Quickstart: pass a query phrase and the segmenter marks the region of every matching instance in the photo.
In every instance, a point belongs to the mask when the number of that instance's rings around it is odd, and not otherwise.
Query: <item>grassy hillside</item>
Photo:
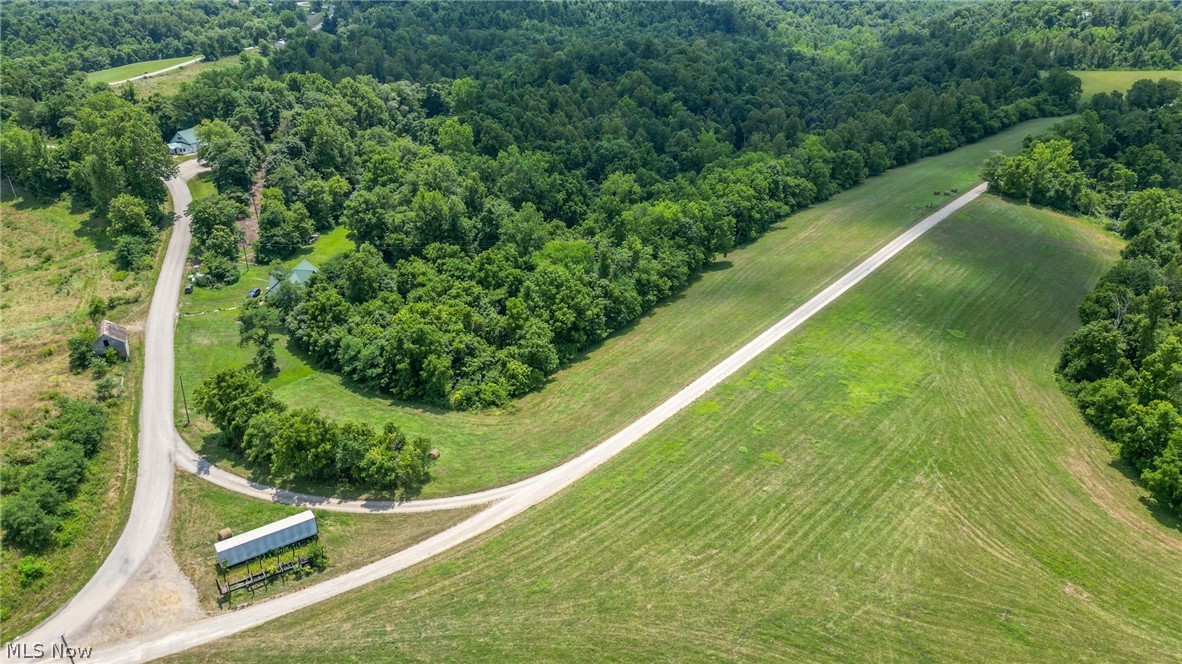
[[[1143,79],[1150,79],[1156,81],[1163,78],[1182,81],[1182,70],[1093,70],[1085,71],[1081,70],[1069,72],[1081,79],[1082,85],[1082,95],[1085,100],[1099,92],[1126,91],[1137,81]]]
[[[93,72],[87,74],[87,80],[91,82],[106,83],[118,81],[145,74],[185,62],[197,56],[181,56],[183,57],[144,61]]]
[[[279,397],[292,405],[315,405],[333,416],[373,422],[393,421],[412,434],[430,436],[443,453],[423,496],[450,495],[508,483],[552,466],[599,441],[656,405],[836,278],[950,197],[933,196],[933,190],[964,189],[976,183],[981,162],[992,150],[1017,151],[1025,135],[1048,128],[1055,120],[1030,122],[976,144],[891,171],[783,221],[755,243],[730,253],[687,289],[620,334],[615,335],[554,376],[546,386],[520,400],[512,412],[474,413],[446,412],[391,402],[387,396],[362,391],[335,374],[316,371],[305,363],[297,349],[278,344],[280,374],[269,382]],[[182,317],[177,326],[177,371],[190,386],[220,368],[248,363],[252,350],[238,347],[234,311]],[[182,300],[184,314],[236,305],[251,285],[249,274],[230,300],[214,303]],[[211,446],[201,451],[227,467],[249,475],[250,469],[229,453]],[[196,448],[203,447],[202,432],[210,430],[199,422],[186,436]],[[298,485],[316,492],[333,488]]]
[[[385,582],[178,658],[182,661],[379,660],[550,661],[1171,661],[1182,651],[1182,531],[1148,513],[1134,484],[1110,465],[1110,455],[1056,386],[1052,373],[1060,342],[1076,324],[1075,304],[1116,256],[1115,242],[1079,221],[985,197],[951,218],[702,401],[569,490],[478,543]]]
[[[66,341],[79,327],[95,325],[88,312],[96,297],[111,308],[103,316],[127,326],[132,335],[133,358],[116,371],[123,371],[123,396],[113,407],[107,439],[79,489],[73,514],[64,520],[59,535],[60,544],[32,557],[45,565],[49,574],[35,582],[21,587],[17,566],[22,558],[19,548],[0,546],[0,636],[4,641],[28,629],[54,611],[89,579],[116,540],[127,515],[134,484],[135,445],[141,332],[156,274],[116,272],[102,221],[71,205],[68,199],[49,203],[37,200],[5,182],[6,192],[0,200],[0,380],[0,464],[24,464],[36,459],[47,443],[31,434],[58,411],[53,402],[58,395],[93,398],[96,382],[90,373],[70,374]]]

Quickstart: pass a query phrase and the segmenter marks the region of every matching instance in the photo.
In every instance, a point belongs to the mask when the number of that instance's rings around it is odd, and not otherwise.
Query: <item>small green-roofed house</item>
[[[319,271],[315,266],[305,259],[300,262],[296,267],[291,270],[286,280],[294,284],[304,284],[311,276]],[[279,285],[279,281],[273,276],[270,276],[266,293],[269,294]]]
[[[168,146],[170,153],[174,155],[183,155],[195,153],[199,146],[199,141],[195,132],[195,127],[181,130],[176,133],[173,138],[169,141]]]

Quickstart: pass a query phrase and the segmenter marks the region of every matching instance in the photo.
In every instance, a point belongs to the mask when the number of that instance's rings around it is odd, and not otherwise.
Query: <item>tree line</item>
[[[337,422],[324,417],[315,408],[288,408],[263,385],[259,375],[250,369],[231,369],[218,372],[203,380],[194,393],[194,407],[220,429],[223,443],[278,478],[296,477],[368,486],[403,497],[414,495],[430,478],[430,468],[436,456],[425,437],[407,438],[394,424],[387,424],[379,432],[366,424],[345,421]]]
[[[1079,118],[1062,123],[1050,134],[1032,141],[1019,156],[991,158],[983,171],[992,191],[1070,212],[1082,212],[1106,218],[1127,241],[1119,259],[1078,307],[1082,326],[1067,338],[1057,370],[1065,388],[1092,426],[1119,445],[1120,455],[1161,507],[1182,515],[1182,233],[1182,111],[1177,104],[1182,87],[1174,81],[1139,81],[1128,94],[1097,94]]]
[[[310,234],[344,224],[358,248],[330,262],[303,289],[282,285],[270,296],[283,330],[321,365],[398,398],[462,409],[502,406],[540,385],[558,368],[682,288],[718,256],[759,237],[778,219],[896,165],[957,147],[1028,118],[1074,110],[1080,82],[1059,69],[1040,76],[1038,54],[992,42],[974,45],[921,42],[899,59],[923,73],[891,82],[899,62],[880,57],[890,21],[866,21],[881,32],[854,63],[824,51],[802,51],[775,34],[743,6],[642,4],[504,5],[427,4],[343,7],[333,32],[298,34],[266,61],[202,74],[159,111],[178,124],[202,120],[200,133],[222,137],[202,149],[223,194],[194,205],[195,235],[207,211],[220,210],[227,234],[256,167],[264,171],[255,254],[260,263],[285,258],[300,248]],[[195,249],[215,266],[230,258],[230,237],[198,238]],[[800,13],[817,32],[831,10],[801,6]],[[921,29],[926,13],[894,9]],[[546,36],[545,48],[523,27],[532,20]],[[958,69],[991,53],[968,77]],[[259,336],[260,363],[266,361],[268,338]]]

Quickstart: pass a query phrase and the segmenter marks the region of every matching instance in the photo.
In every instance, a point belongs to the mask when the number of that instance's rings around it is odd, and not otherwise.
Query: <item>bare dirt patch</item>
[[[174,626],[204,617],[207,613],[201,608],[197,591],[175,562],[170,541],[162,541],[157,546],[134,581],[128,585],[118,600],[111,605],[92,626],[83,642],[92,645],[124,640],[164,631]]]

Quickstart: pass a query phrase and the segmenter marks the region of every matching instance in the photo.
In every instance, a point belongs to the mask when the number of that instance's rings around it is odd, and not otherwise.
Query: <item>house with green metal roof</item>
[[[286,279],[286,281],[299,285],[304,284],[311,276],[319,271],[315,266],[305,259],[300,262],[296,267],[292,269]],[[268,286],[266,290],[266,294],[270,294],[280,283],[273,275],[269,279]]]
[[[195,132],[195,127],[178,131],[168,143],[168,147],[171,154],[176,155],[183,155],[192,154],[196,152],[199,146],[199,141]]]

